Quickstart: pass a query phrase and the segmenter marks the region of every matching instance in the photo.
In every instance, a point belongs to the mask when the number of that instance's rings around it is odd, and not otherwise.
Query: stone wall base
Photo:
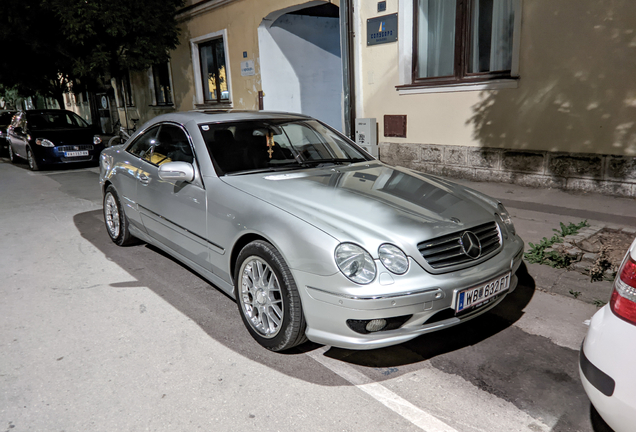
[[[380,159],[388,164],[402,166],[435,175],[479,181],[513,183],[525,186],[557,188],[571,191],[592,192],[625,197],[636,197],[636,157],[611,155],[535,151],[455,146],[380,142]]]

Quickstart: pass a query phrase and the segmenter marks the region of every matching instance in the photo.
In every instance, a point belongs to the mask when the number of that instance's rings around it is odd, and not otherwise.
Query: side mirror
[[[195,174],[193,165],[186,162],[169,162],[164,164],[160,165],[158,173],[159,178],[165,181],[183,181],[190,182],[194,180]]]

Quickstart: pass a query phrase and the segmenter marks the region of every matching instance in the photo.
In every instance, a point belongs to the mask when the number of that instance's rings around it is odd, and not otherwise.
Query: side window
[[[183,130],[177,126],[165,124],[161,126],[157,139],[157,144],[154,150],[151,162],[160,165],[167,162],[174,161],[178,161],[192,163],[194,159],[192,150],[187,137]]]
[[[150,161],[152,154],[152,150],[156,143],[156,137],[159,130],[159,126],[155,126],[144,133],[137,138],[127,149],[128,152],[145,160]]]

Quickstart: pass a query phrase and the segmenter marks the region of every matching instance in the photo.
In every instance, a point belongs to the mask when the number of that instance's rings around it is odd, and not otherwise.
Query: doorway
[[[343,116],[342,101],[343,81],[340,42],[339,7],[322,1],[312,1],[307,3],[274,12],[264,18],[258,29],[260,66],[264,96],[264,109],[277,111],[296,112],[314,117],[326,123],[339,131],[343,131]]]

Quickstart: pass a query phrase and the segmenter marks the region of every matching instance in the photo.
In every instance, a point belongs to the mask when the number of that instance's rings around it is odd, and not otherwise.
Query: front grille
[[[58,146],[57,149],[58,151],[63,152],[78,151],[82,151],[86,150],[91,151],[95,148],[93,147],[95,146],[86,144],[84,145],[74,145]]]
[[[463,264],[468,263],[474,260],[463,252],[460,240],[463,233],[467,231],[473,232],[478,238],[481,245],[481,253],[480,258],[487,256],[499,249],[501,245],[501,240],[498,228],[496,222],[490,222],[472,228],[419,243],[418,248],[422,256],[433,269],[442,269]]]

